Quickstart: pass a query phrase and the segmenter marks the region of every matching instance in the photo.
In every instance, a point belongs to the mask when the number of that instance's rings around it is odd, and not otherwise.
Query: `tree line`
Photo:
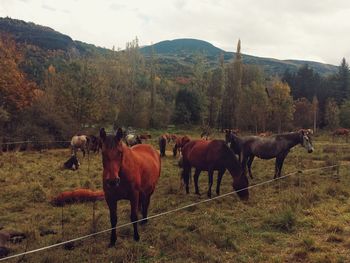
[[[137,38],[127,44],[124,50],[114,50],[108,54],[95,54],[87,56],[76,56],[71,53],[59,52],[45,52],[39,48],[25,43],[16,43],[9,35],[1,34],[0,41],[0,115],[0,139],[6,141],[19,140],[57,140],[66,139],[78,132],[89,130],[94,131],[102,126],[130,126],[144,128],[163,128],[170,124],[179,125],[197,125],[219,129],[236,128],[257,133],[269,130],[277,132],[292,130],[296,128],[308,128],[312,127],[332,129],[339,126],[350,127],[350,75],[349,66],[344,58],[341,63],[337,74],[325,77],[319,75],[306,65],[295,72],[286,71],[282,76],[266,76],[259,66],[245,65],[241,55],[241,41],[238,42],[236,56],[231,62],[225,64],[222,55],[217,68],[210,68],[202,54],[197,54],[190,76],[178,77],[165,77],[160,74],[160,59],[152,49],[148,56],[143,56],[140,52]],[[28,57],[32,53],[41,55]]]

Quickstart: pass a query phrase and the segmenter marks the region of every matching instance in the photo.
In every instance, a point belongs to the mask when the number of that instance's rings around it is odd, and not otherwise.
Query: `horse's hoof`
[[[200,192],[196,191],[198,192],[195,192],[195,194],[200,196],[201,195]]]
[[[220,194],[220,192],[218,191],[216,191],[217,196],[221,195]]]
[[[134,235],[134,240],[138,242],[140,239],[139,235]]]
[[[209,193],[207,194],[208,198],[211,198],[211,193]]]

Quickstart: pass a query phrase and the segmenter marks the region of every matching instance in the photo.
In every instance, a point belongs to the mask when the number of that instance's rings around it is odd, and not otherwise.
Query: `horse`
[[[213,175],[214,171],[218,171],[216,194],[220,195],[220,186],[223,175],[226,170],[229,171],[233,179],[233,188],[242,200],[246,200],[249,198],[248,183],[248,179],[242,172],[242,168],[235,155],[223,140],[214,140],[210,141],[200,140],[192,140],[185,145],[182,149],[183,158],[182,159],[182,178],[186,187],[186,193],[189,194],[189,181],[191,170],[191,166],[195,168],[194,180],[195,186],[195,193],[199,195],[198,179],[201,171],[208,171],[209,185],[207,194],[210,199],[211,195],[211,189],[213,182]]]
[[[239,129],[224,129],[225,137],[225,141],[228,145],[230,139],[230,135],[232,134],[237,135],[239,134]]]
[[[77,170],[79,168],[80,164],[78,160],[76,155],[72,155],[64,164],[65,165],[63,165],[65,169]]]
[[[183,146],[191,140],[189,136],[185,135],[186,136],[178,137],[177,138],[175,142],[175,144],[173,148],[173,156],[176,157],[177,153],[181,154],[181,150]]]
[[[100,128],[100,136],[102,143],[103,182],[103,188],[106,202],[109,208],[111,227],[112,227],[109,247],[114,247],[116,240],[117,211],[117,201],[123,199],[129,200],[131,207],[131,214],[130,218],[133,223],[133,227],[134,233],[133,237],[135,241],[139,241],[139,235],[137,227],[137,223],[138,217],[137,213],[140,208],[143,218],[142,224],[147,223],[147,214],[151,196],[154,191],[161,172],[161,160],[159,155],[153,147],[147,144],[142,144],[136,145],[130,148],[125,145],[122,141],[123,133],[120,127],[117,131],[115,136],[111,135],[107,136],[104,128]]]
[[[251,166],[255,156],[256,156],[262,159],[269,159],[276,158],[274,179],[281,176],[281,172],[284,160],[288,154],[291,148],[299,144],[300,144],[311,154],[314,150],[311,138],[309,134],[301,130],[300,132],[294,132],[282,134],[278,134],[270,137],[248,136],[240,138],[232,134],[230,138],[231,148],[236,148],[241,156],[242,160],[242,167],[245,175],[248,166],[249,177],[253,178],[251,170]]]
[[[104,192],[102,191],[94,191],[87,189],[83,189],[79,188],[72,191],[67,191],[63,192],[56,197],[51,200],[51,204],[55,206],[63,206],[66,204],[76,203],[83,202],[93,202],[97,201],[104,200]]]
[[[166,155],[165,153],[166,149],[167,139],[167,135],[165,134],[166,135],[161,135],[158,140],[159,144],[160,155],[161,157],[165,157]]]
[[[88,150],[88,154],[91,150],[92,151],[95,153],[99,153],[100,147],[101,149],[101,144],[100,140],[97,136],[93,135],[89,135],[88,138],[89,140],[87,148]]]
[[[345,136],[346,140],[347,143],[348,141],[348,139],[350,131],[349,129],[341,128],[340,128],[336,129],[336,130],[332,132],[333,141],[334,143],[335,137],[336,136]]]
[[[80,148],[83,153],[84,158],[85,156],[85,151],[89,150],[88,149],[88,146],[89,140],[88,136],[84,135],[74,135],[71,140],[71,144],[72,156],[73,154],[76,155],[77,153],[78,148],[79,150]]]
[[[128,146],[131,147],[137,144],[142,144],[142,142],[139,136],[137,135],[131,134],[129,134],[125,136],[125,141]]]

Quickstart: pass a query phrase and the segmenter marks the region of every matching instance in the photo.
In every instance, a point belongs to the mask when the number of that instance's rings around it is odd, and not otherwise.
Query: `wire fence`
[[[223,198],[240,192],[246,190],[252,189],[260,186],[269,184],[286,178],[296,174],[307,173],[314,171],[322,170],[327,169],[344,166],[350,166],[350,164],[339,164],[337,165],[333,165],[321,167],[302,170],[298,170],[287,174],[283,176],[265,181],[260,183],[255,184],[239,190],[233,191],[208,199],[203,200],[186,205],[170,210],[153,215],[149,216],[146,218],[141,219],[127,223],[111,228],[106,229],[86,235],[81,236],[68,240],[54,244],[46,246],[31,250],[16,254],[0,259],[0,261],[3,261],[24,256],[46,250],[54,248],[71,243],[100,235],[110,231],[114,229],[118,229],[123,228],[127,226],[147,220],[156,218],[174,213],[192,207],[202,204],[211,202],[215,200]]]

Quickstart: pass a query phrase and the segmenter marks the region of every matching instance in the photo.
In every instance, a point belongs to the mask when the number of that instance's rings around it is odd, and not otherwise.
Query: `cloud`
[[[56,12],[56,8],[54,8],[48,5],[44,4],[43,3],[42,8],[50,11]]]
[[[130,41],[138,36],[141,45],[153,43],[168,39],[183,38],[197,38],[214,43],[220,48],[230,51],[235,51],[238,38],[242,39],[242,52],[247,54],[284,59],[292,58],[301,59],[311,59],[336,64],[345,56],[350,61],[350,34],[350,23],[346,23],[350,15],[350,1],[344,0],[297,0],[291,1],[257,0],[151,0],[147,1],[139,0],[105,0],[102,5],[100,1],[78,0],[62,0],[58,1],[50,0],[33,0],[14,1],[6,0],[1,0],[0,16],[8,16],[51,27],[76,39],[101,46],[110,47],[124,47],[126,42]]]

